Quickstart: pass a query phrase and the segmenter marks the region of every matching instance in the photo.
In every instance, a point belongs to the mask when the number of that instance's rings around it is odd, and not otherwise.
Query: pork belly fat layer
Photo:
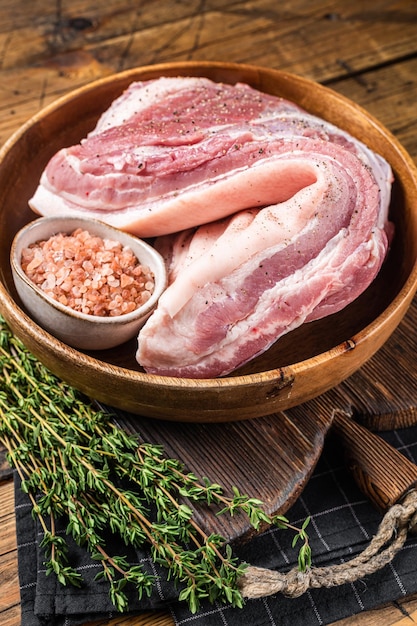
[[[387,221],[393,175],[389,163],[347,133],[282,98],[264,94],[246,85],[218,84],[205,78],[181,77],[133,83],[100,118],[96,127],[80,144],[60,150],[47,165],[29,205],[42,215],[70,214],[91,216],[142,237],[155,237],[170,269],[170,285],[138,337],[137,361],[150,373],[201,378],[225,375],[267,349],[278,338],[303,323],[339,311],[362,293],[375,277],[385,257],[393,227]]]

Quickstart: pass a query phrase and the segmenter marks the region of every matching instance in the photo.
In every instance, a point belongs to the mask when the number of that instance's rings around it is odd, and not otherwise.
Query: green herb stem
[[[0,381],[0,442],[6,447],[9,461],[19,474],[22,490],[26,492],[32,504],[32,514],[38,518],[44,535],[42,540],[47,574],[56,576],[61,584],[83,585],[81,576],[68,565],[68,543],[55,530],[58,519],[66,520],[68,534],[102,566],[96,579],[108,582],[110,599],[121,613],[129,609],[125,589],[126,584],[133,585],[139,598],[152,593],[156,578],[139,566],[130,564],[124,557],[113,553],[105,538],[109,532],[134,548],[149,547],[154,562],[166,568],[168,576],[179,585],[179,599],[186,602],[192,612],[197,612],[202,598],[242,607],[243,599],[236,584],[248,565],[238,561],[224,538],[217,534],[208,535],[195,521],[190,503],[195,508],[201,505],[215,507],[217,514],[233,515],[239,511],[246,515],[256,530],[263,524],[271,524],[294,531],[293,543],[302,542],[298,558],[300,570],[311,566],[311,555],[306,528],[308,519],[299,530],[283,516],[268,516],[263,509],[261,500],[241,494],[235,486],[230,497],[221,486],[186,471],[179,460],[166,458],[161,446],[141,442],[138,436],[129,434],[114,424],[108,414],[100,410],[80,393],[56,377],[31,354],[0,317],[0,370],[3,375]]]

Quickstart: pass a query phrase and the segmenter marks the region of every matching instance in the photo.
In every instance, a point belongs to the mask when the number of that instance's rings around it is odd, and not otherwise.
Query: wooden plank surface
[[[111,0],[100,4],[84,1],[51,3],[40,1],[28,3],[24,0],[0,5],[0,41],[1,99],[0,142],[4,141],[13,129],[42,107],[67,91],[96,78],[131,67],[167,61],[188,60],[225,60],[254,63],[295,72],[331,85],[340,78],[369,71],[413,56],[417,50],[415,3],[404,0],[394,3],[374,2],[365,12],[362,2],[324,2],[288,1],[277,3],[267,0],[248,2],[226,2],[219,0],[201,4],[193,1],[173,3],[162,0],[140,3],[139,8],[126,1]],[[355,78],[367,90],[373,79]]]
[[[295,0],[280,2],[269,0],[247,2],[218,0],[174,2],[155,0],[151,2],[132,3],[127,0],[109,0],[105,3],[77,0],[52,3],[41,0],[9,2],[2,0],[0,7],[0,143],[43,106],[71,89],[92,80],[129,67],[165,61],[200,59],[256,63],[295,72],[327,84],[365,107],[385,124],[397,136],[413,157],[417,160],[417,82],[417,4],[409,1],[364,3],[359,1],[335,2]],[[17,626],[20,622],[12,484],[6,481],[0,484],[1,522],[0,555],[0,621],[3,626]],[[406,624],[417,620],[417,598],[409,598],[396,604],[340,621],[339,626]],[[106,621],[99,624],[119,624],[167,626],[173,623],[168,615],[159,613],[133,619]],[[375,398],[362,395],[356,399],[366,416],[375,411]],[[380,387],[378,397],[382,412],[391,387],[386,384]],[[406,336],[415,327],[409,315],[402,327]],[[375,375],[370,365],[366,375],[369,380]],[[404,414],[408,416],[410,407],[404,406]]]

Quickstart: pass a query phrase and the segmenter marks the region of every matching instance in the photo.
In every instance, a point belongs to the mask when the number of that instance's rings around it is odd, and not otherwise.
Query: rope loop
[[[281,593],[286,596],[294,598],[303,595],[308,589],[338,586],[358,580],[381,569],[388,564],[401,549],[406,541],[408,533],[417,522],[417,490],[411,490],[401,503],[395,504],[387,512],[382,520],[377,533],[366,548],[358,555],[349,561],[344,563],[318,568],[313,567],[303,572],[296,568],[284,573],[252,566],[249,566],[240,580],[240,591],[245,598],[253,599]]]

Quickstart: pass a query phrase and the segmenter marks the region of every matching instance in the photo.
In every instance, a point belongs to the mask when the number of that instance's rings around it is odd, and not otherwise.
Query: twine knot
[[[240,580],[239,587],[243,596],[250,599],[258,598],[280,593],[288,597],[298,597],[310,589],[324,587],[332,587],[356,581],[381,569],[391,561],[405,543],[409,530],[417,523],[417,491],[412,489],[401,503],[396,504],[389,509],[382,520],[377,533],[366,548],[359,555],[344,563],[318,568],[313,567],[303,572],[296,568],[284,573],[252,566],[249,566]]]

